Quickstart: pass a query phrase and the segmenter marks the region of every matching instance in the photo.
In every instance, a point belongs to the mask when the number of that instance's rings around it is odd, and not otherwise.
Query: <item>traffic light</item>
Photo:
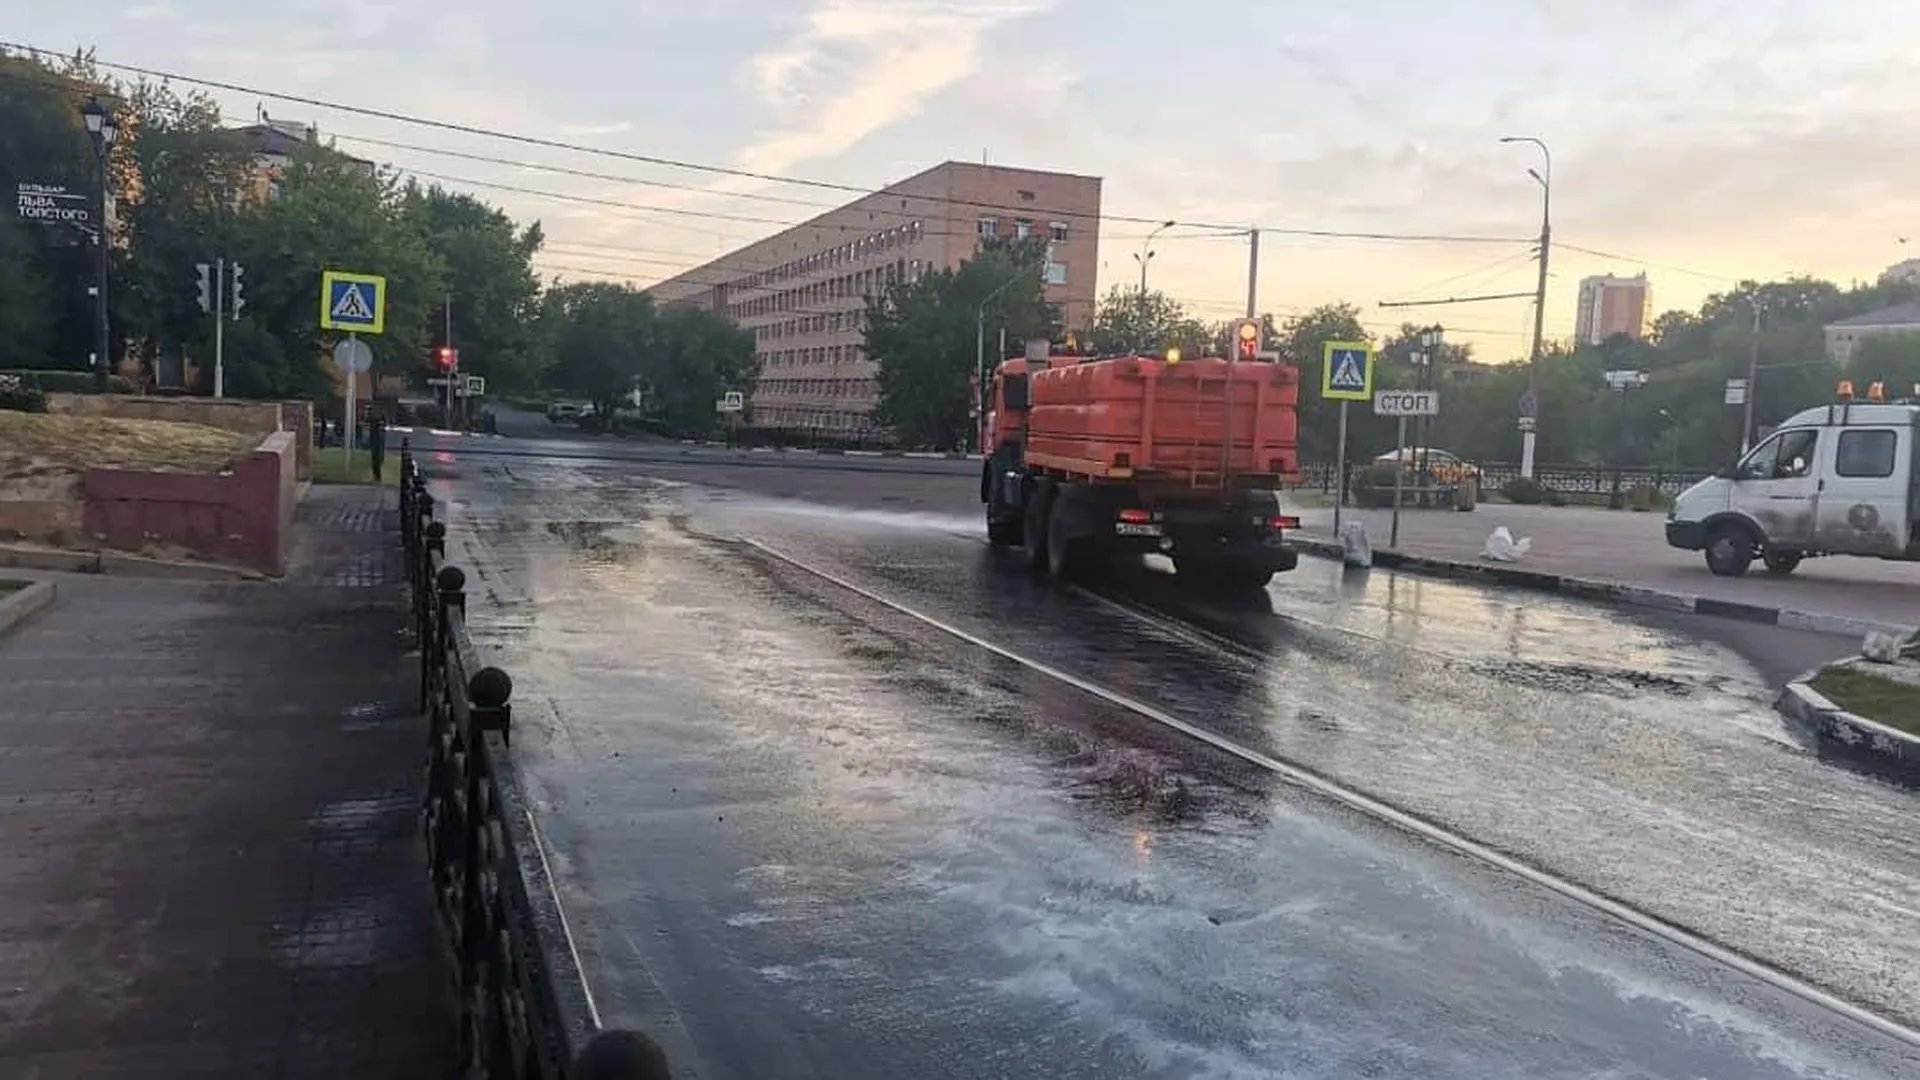
[[[1235,321],[1232,328],[1232,357],[1239,361],[1254,361],[1259,359],[1259,355],[1262,350],[1262,325],[1260,320],[1255,318],[1244,318]]]
[[[232,288],[230,311],[232,317],[236,322],[245,304],[242,279],[244,269],[241,263],[236,262],[230,265],[229,274]]]
[[[197,277],[198,303],[203,312],[212,313],[213,289],[211,278],[212,266],[207,263],[196,263]]]
[[[436,361],[439,368],[444,372],[451,372],[457,365],[457,350],[450,346],[442,346],[436,349]]]

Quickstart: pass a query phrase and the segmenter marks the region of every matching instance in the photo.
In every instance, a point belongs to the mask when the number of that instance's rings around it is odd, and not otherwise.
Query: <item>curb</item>
[[[48,581],[34,581],[23,588],[0,596],[0,634],[4,634],[35,613],[52,604],[56,598],[57,590],[55,583]]]
[[[1864,750],[1918,776],[1920,772],[1920,738],[1870,719],[1848,712],[1809,686],[1808,681],[1817,673],[1811,672],[1785,685],[1775,704],[1776,709],[1809,735]]]
[[[256,571],[213,564],[158,559],[111,551],[72,550],[5,545],[0,545],[0,567],[7,567],[88,574],[104,574],[178,580],[223,581],[262,581],[270,579]]]
[[[1630,606],[1711,616],[1785,628],[1859,637],[1874,631],[1908,635],[1915,627],[1843,616],[1742,603],[1615,582],[1573,577],[1493,563],[1476,563],[1412,555],[1391,549],[1376,548],[1373,552],[1373,565],[1431,576],[1528,589]],[[1340,543],[1313,538],[1293,538],[1288,544],[1301,553],[1338,560],[1344,559],[1344,549]]]

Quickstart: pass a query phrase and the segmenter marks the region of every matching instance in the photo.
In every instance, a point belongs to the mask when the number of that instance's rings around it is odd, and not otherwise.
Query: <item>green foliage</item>
[[[1509,502],[1521,505],[1537,505],[1545,501],[1546,489],[1534,479],[1523,477],[1516,477],[1502,486],[1501,495]]]
[[[1204,349],[1221,347],[1220,329],[1191,315],[1180,303],[1162,292],[1114,285],[1099,303],[1094,324],[1079,335],[1082,344],[1101,354],[1132,352],[1159,353],[1175,346],[1188,355],[1199,356]]]
[[[91,372],[62,369],[21,369],[12,371],[0,372],[0,375],[18,376],[25,384],[45,393],[91,394],[96,392],[94,376]],[[134,388],[128,380],[118,375],[109,376],[108,392],[115,394],[132,393]]]
[[[410,224],[424,236],[428,247],[445,268],[445,291],[450,295],[453,339],[459,346],[461,370],[485,377],[492,392],[528,390],[537,386],[540,370],[536,325],[540,309],[540,283],[529,262],[544,241],[539,223],[521,229],[501,211],[467,195],[409,185],[403,193],[403,210]],[[436,342],[444,337],[444,324],[433,334]]]
[[[0,410],[41,413],[46,411],[45,395],[28,379],[18,374],[0,373]]]
[[[618,283],[593,282],[562,285],[547,291],[539,323],[553,364],[546,374],[550,385],[590,401],[600,417],[612,417],[634,388],[656,343],[657,325],[651,297]]]

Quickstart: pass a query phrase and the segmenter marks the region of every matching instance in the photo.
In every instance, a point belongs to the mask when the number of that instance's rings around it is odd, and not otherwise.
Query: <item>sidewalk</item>
[[[0,639],[0,1076],[30,1080],[77,1078],[303,1077],[410,1078],[446,1075],[453,1022],[418,835],[417,794],[423,750],[411,671],[396,638],[404,617],[393,509],[380,512],[375,489],[316,487],[301,511],[300,547],[284,584],[225,584],[56,574],[58,602]]]
[[[1840,557],[1807,560],[1790,577],[1772,578],[1757,567],[1741,579],[1711,575],[1701,554],[1667,547],[1662,513],[1483,503],[1471,514],[1442,510],[1402,510],[1398,554],[1451,565],[1415,565],[1409,568],[1473,574],[1500,569],[1563,577],[1575,584],[1589,582],[1621,589],[1615,599],[1664,607],[1678,607],[1827,632],[1861,634],[1874,626],[1911,627],[1920,623],[1920,564]],[[1479,558],[1486,536],[1502,524],[1517,538],[1531,537],[1532,551],[1516,563],[1502,564]],[[1342,520],[1362,521],[1377,554],[1389,548],[1390,510],[1346,508]],[[1303,538],[1333,543],[1332,509],[1301,510]]]

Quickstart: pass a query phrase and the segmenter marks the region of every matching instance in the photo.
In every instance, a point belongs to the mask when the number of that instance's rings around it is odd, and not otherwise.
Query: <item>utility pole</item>
[[[1758,367],[1760,335],[1764,306],[1757,290],[1750,298],[1752,316],[1745,398],[1744,403],[1740,450],[1742,457],[1749,451],[1754,419],[1754,402]]]
[[[1140,267],[1140,275],[1136,306],[1136,339],[1133,343],[1136,352],[1143,353],[1147,351],[1147,285],[1148,263],[1156,255],[1151,243],[1163,231],[1174,226],[1176,222],[1168,219],[1148,233],[1143,241],[1141,251],[1133,255]]]
[[[1534,415],[1521,417],[1523,440],[1521,475],[1530,479],[1534,476],[1538,398],[1537,370],[1543,346],[1544,312],[1548,279],[1551,236],[1551,192],[1552,160],[1550,151],[1544,141],[1530,136],[1511,136],[1500,139],[1502,143],[1531,143],[1542,152],[1544,168],[1541,172],[1529,168],[1528,173],[1541,185],[1543,193],[1533,331],[1529,360],[1526,399]]]
[[[1250,242],[1246,310],[1246,317],[1253,318],[1257,317],[1257,292],[1260,232],[1258,228],[1251,228],[1250,233]]]

